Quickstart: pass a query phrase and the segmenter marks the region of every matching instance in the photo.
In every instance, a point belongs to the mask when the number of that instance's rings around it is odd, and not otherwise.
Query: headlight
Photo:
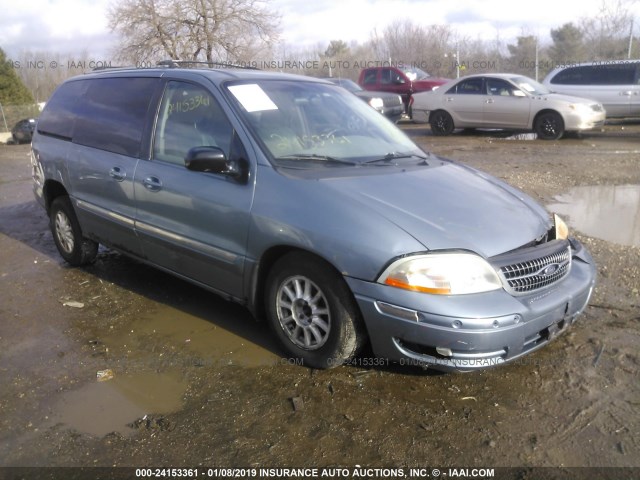
[[[382,99],[380,98],[374,97],[376,98],[371,98],[368,103],[369,103],[369,105],[376,109],[382,109],[384,104]]]
[[[447,295],[466,294],[485,292],[500,289],[502,285],[495,270],[483,259],[477,255],[469,253],[435,253],[402,258],[392,263],[383,273],[377,281],[380,283],[403,289],[433,294]]]
[[[572,110],[576,111],[578,114],[583,115],[588,115],[594,112],[590,105],[580,104],[570,104],[569,107]]]

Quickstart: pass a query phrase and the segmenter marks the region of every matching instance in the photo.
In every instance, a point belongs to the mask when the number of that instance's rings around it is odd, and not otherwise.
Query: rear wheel
[[[534,123],[534,129],[540,139],[547,140],[558,140],[564,135],[564,122],[561,116],[555,112],[544,112],[537,117]]]
[[[50,226],[54,239],[55,243],[60,254],[67,262],[73,266],[82,266],[93,262],[97,255],[98,247],[98,243],[92,240],[83,237],[80,226],[68,196],[60,196],[52,202],[50,210]]]
[[[432,114],[430,119],[430,123],[431,129],[434,135],[440,136],[444,136],[449,135],[453,132],[455,128],[453,120],[450,114],[445,111],[439,110]]]
[[[326,263],[308,254],[295,252],[284,256],[273,267],[267,279],[266,298],[266,309],[269,321],[278,339],[287,352],[293,356],[302,359],[305,365],[314,368],[331,368],[342,364],[354,356],[367,339],[355,301],[343,278]]]

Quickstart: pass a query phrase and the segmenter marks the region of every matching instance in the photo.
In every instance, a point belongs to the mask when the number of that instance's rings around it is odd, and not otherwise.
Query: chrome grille
[[[514,293],[522,294],[532,292],[554,284],[563,278],[569,273],[571,264],[571,256],[570,247],[563,246],[563,248],[553,253],[537,258],[530,259],[520,262],[500,267],[499,271],[509,289]]]

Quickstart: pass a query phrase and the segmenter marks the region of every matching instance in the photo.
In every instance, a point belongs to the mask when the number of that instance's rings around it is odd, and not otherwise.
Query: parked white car
[[[451,81],[432,91],[414,94],[412,98],[413,120],[419,122],[429,122],[434,135],[449,135],[457,128],[490,128],[520,130],[534,130],[540,139],[553,140],[561,138],[566,131],[580,131],[592,129],[603,125],[606,115],[603,105],[593,100],[552,93],[544,86],[530,78],[515,74],[478,74]]]

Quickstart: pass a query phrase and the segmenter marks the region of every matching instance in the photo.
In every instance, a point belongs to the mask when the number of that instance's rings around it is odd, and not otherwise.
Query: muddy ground
[[[367,352],[355,364],[327,371],[309,370],[283,358],[265,325],[256,322],[245,309],[118,254],[102,249],[96,264],[79,270],[65,265],[55,249],[44,212],[35,202],[31,191],[28,146],[0,146],[0,466],[151,466],[210,467],[437,466],[441,467],[562,466],[640,467],[640,247],[606,240],[611,230],[637,230],[640,219],[640,204],[635,204],[635,215],[618,219],[618,208],[606,215],[607,228],[573,232],[589,247],[597,263],[599,277],[596,291],[579,322],[548,346],[517,363],[471,374],[444,374],[391,365],[372,366]],[[435,153],[455,158],[506,180],[548,205],[577,186],[636,188],[640,183],[640,124],[609,124],[604,130],[555,142],[502,139],[491,133],[458,134],[447,138],[435,138],[422,126],[406,124],[401,127],[418,142]]]

